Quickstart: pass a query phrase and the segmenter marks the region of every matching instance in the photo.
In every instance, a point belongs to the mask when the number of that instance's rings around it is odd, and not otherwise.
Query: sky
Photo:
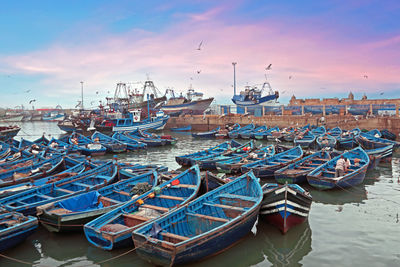
[[[161,1],[104,0],[32,1],[20,0],[16,1],[2,1],[0,12],[0,106],[12,108],[16,106],[54,107],[60,105],[65,108],[75,107],[81,96],[81,80],[83,84],[85,107],[94,107],[107,96],[112,96],[118,82],[131,83],[133,88],[140,88],[146,79],[151,79],[162,93],[167,88],[172,88],[177,92],[185,92],[190,85],[210,97],[215,97],[218,104],[230,104],[233,92],[233,69],[232,62],[236,62],[236,77],[237,91],[248,85],[262,84],[267,78],[274,90],[280,91],[280,102],[287,103],[293,94],[298,98],[346,97],[351,90],[358,99],[365,94],[370,98],[398,98],[400,90],[400,1],[394,0],[304,1],[278,1],[266,0],[244,1],[179,0]],[[272,63],[271,71],[264,69]]]

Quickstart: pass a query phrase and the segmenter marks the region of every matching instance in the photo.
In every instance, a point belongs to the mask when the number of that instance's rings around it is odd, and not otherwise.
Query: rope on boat
[[[0,257],[6,258],[6,259],[14,261],[20,263],[32,266],[34,265],[34,263],[28,262],[21,260],[8,256],[5,255],[0,253]]]
[[[128,254],[141,247],[134,247],[134,248],[115,256],[98,262],[94,262],[90,264],[84,265],[81,266],[88,266],[99,265],[113,260]],[[2,257],[9,260],[27,265],[33,266],[36,263],[32,262],[29,262],[25,261],[15,258],[5,255],[0,253],[0,257]],[[143,246],[149,241],[145,241],[142,246]],[[42,265],[40,266],[46,267],[46,265]]]

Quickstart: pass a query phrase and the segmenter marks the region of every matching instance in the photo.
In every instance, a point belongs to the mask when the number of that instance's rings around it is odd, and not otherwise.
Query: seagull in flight
[[[287,77],[290,79],[292,79],[292,76]]]
[[[367,79],[368,79],[368,76],[366,75],[362,76]]]
[[[383,95],[384,93],[385,92],[381,92],[380,95]]]
[[[201,41],[197,49],[197,50],[201,50],[201,48],[203,41]]]
[[[28,93],[32,90],[26,90],[25,93]]]
[[[29,101],[29,105],[30,104],[34,102],[36,102],[36,99],[33,99]]]
[[[270,64],[264,69],[267,70],[271,70],[272,64]]]
[[[201,72],[201,70],[199,70],[198,69],[197,74],[200,74]]]

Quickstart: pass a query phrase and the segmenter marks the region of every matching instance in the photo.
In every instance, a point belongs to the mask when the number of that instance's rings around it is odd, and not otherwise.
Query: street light
[[[80,84],[81,82],[81,105],[82,111],[84,109],[83,98],[83,83],[85,82],[81,81]]]
[[[234,71],[234,95],[236,95],[236,76],[235,67],[237,63],[238,62],[232,62],[233,67]]]

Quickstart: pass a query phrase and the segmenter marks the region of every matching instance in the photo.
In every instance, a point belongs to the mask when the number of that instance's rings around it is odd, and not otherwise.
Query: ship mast
[[[237,63],[238,62],[232,62],[234,73],[234,95],[236,95],[236,74],[235,67]]]

